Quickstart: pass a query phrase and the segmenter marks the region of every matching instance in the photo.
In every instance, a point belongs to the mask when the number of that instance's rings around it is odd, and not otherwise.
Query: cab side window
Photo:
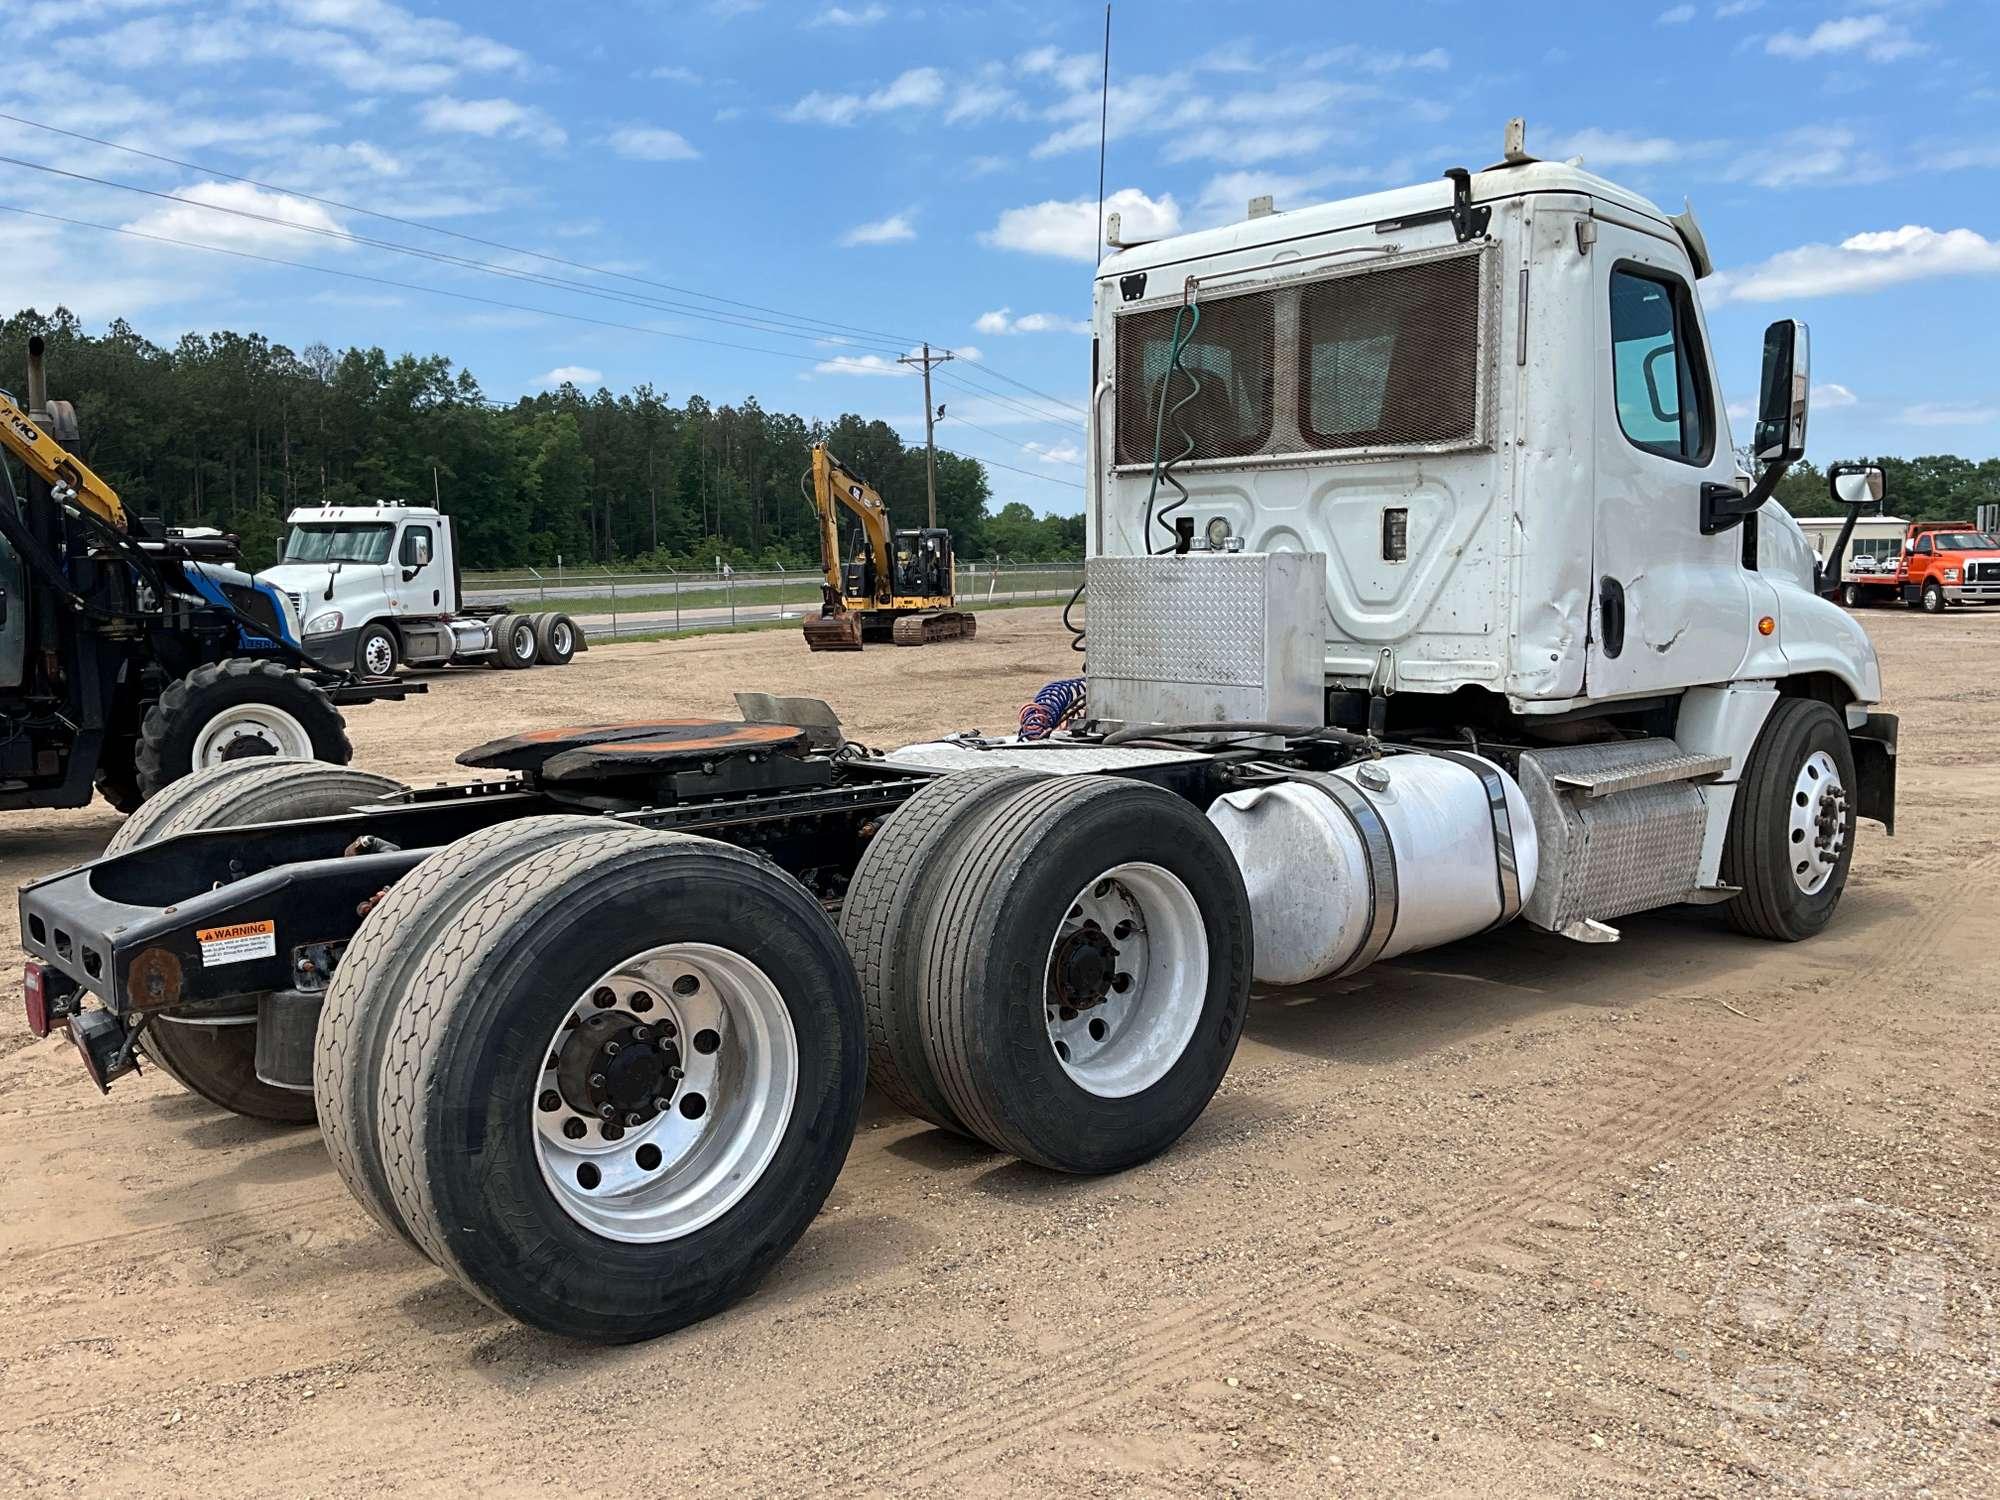
[[[1620,267],[1610,277],[1611,333],[1615,400],[1621,429],[1635,446],[1668,459],[1699,466],[1707,463],[1714,451],[1713,401],[1691,296],[1683,282],[1670,274]]]
[[[433,535],[429,527],[412,525],[405,529],[400,546],[400,562],[404,567],[411,568],[425,565],[434,554]]]
[[[1928,534],[1919,538],[1914,549],[1915,553],[1921,555],[1932,555],[1933,551],[1932,539]]]

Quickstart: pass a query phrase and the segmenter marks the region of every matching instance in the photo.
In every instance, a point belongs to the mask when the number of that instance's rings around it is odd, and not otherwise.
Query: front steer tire
[[[344,766],[353,758],[342,716],[324,691],[298,671],[268,661],[237,658],[201,666],[169,685],[145,716],[135,759],[140,790],[146,798],[193,772],[227,760],[296,755],[309,748],[313,760]],[[248,711],[243,732],[225,746],[203,745],[204,734],[223,714]],[[255,709],[270,708],[273,730],[255,728]]]
[[[181,833],[288,819],[329,816],[403,790],[402,784],[385,777],[314,761],[264,759],[227,763],[176,783],[129,819],[106,852],[117,853]],[[255,1024],[195,1025],[157,1014],[141,1035],[140,1049],[183,1087],[227,1111],[278,1124],[307,1124],[316,1118],[312,1094],[266,1084],[255,1075]]]
[[[943,870],[922,945],[923,1040],[934,1072],[955,1115],[986,1143],[1047,1168],[1081,1174],[1109,1173],[1147,1161],[1176,1142],[1205,1109],[1229,1066],[1245,1023],[1253,960],[1250,903],[1233,855],[1209,820],[1186,799],[1146,783],[1085,774],[1039,781],[997,801],[961,837]],[[1077,991],[1107,977],[1115,989],[1095,998]],[[1116,946],[1083,952],[1093,931]],[[1074,1050],[1058,1049],[1063,1032],[1079,1038]]]
[[[1842,717],[1822,701],[1788,697],[1777,702],[1761,730],[1737,789],[1723,852],[1720,880],[1741,890],[1722,907],[1727,921],[1738,932],[1777,941],[1799,941],[1815,935],[1829,923],[1844,890],[1854,850],[1858,785],[1851,744]],[[1819,798],[1821,780],[1807,770],[1816,755],[1830,765],[1844,796],[1838,857],[1820,888],[1809,892],[1795,877],[1803,846],[1812,839],[1794,840],[1793,812],[1799,797]]]
[[[511,866],[468,905],[451,943],[437,945],[412,977],[383,1058],[380,1101],[383,1160],[396,1206],[431,1258],[489,1305],[534,1327],[590,1342],[617,1343],[657,1336],[716,1313],[750,1291],[804,1232],[832,1188],[851,1142],[864,1090],[866,1050],[858,985],[838,935],[811,893],[766,860],[711,840],[617,828],[562,842]],[[767,979],[794,1045],[788,1108],[771,1114],[761,1165],[695,1181],[688,1191],[716,1193],[707,1217],[642,1240],[599,1233],[557,1195],[545,1173],[536,1101],[546,1097],[551,1040],[618,968],[664,947],[724,954]],[[726,1083],[716,1083],[713,1119],[730,1118]]]

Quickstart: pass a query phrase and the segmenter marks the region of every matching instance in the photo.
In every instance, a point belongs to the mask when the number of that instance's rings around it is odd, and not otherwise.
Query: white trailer
[[[282,561],[257,576],[288,594],[302,615],[304,647],[315,659],[371,677],[388,677],[399,667],[483,663],[515,669],[541,664],[566,665],[588,642],[571,617],[561,612],[519,612],[506,605],[467,607],[462,604],[458,555],[451,517],[432,507],[383,502],[370,505],[308,507],[291,512]]]
[[[100,1085],[119,1075],[147,1026],[206,1037],[173,1053],[176,1076],[231,1109],[321,1121],[343,1180],[383,1225],[489,1303],[535,1325],[598,1341],[647,1337],[710,1314],[747,1292],[806,1227],[837,1177],[867,1083],[916,1116],[1053,1171],[1110,1173],[1168,1149],[1206,1108],[1247,1024],[1252,987],[1302,984],[1518,920],[1561,938],[1606,942],[1634,912],[1710,903],[1743,933],[1794,942],[1822,931],[1842,899],[1861,818],[1893,823],[1896,734],[1867,635],[1821,593],[1826,567],[1769,493],[1804,447],[1809,385],[1804,327],[1783,321],[1766,332],[1754,475],[1738,474],[1697,290],[1710,265],[1698,228],[1585,171],[1528,160],[1515,127],[1499,168],[1118,250],[1097,273],[1089,474],[1085,701],[1054,683],[1022,718],[1040,738],[963,735],[877,757],[844,742],[826,706],[744,694],[744,723],[634,723],[519,734],[460,757],[518,779],[414,791],[300,764],[207,772],[113,858],[23,888],[20,930],[36,959],[30,1023],[67,1026]],[[1853,508],[1880,501],[1881,471],[1832,465],[1835,498]],[[216,931],[251,937],[239,963],[206,956]]]

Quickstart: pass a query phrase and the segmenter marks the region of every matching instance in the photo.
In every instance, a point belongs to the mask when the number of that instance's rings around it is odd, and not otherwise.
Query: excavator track
[[[917,646],[959,640],[972,640],[976,633],[976,617],[967,611],[938,611],[931,613],[904,616],[896,621],[893,628],[893,641],[898,646]]]

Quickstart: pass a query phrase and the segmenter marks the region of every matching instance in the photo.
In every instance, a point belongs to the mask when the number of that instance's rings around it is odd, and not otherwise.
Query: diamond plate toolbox
[[[1325,555],[1318,553],[1192,553],[1146,557],[1096,557],[1086,562],[1088,711],[1093,719],[1126,724],[1269,722],[1318,726],[1324,721]]]

